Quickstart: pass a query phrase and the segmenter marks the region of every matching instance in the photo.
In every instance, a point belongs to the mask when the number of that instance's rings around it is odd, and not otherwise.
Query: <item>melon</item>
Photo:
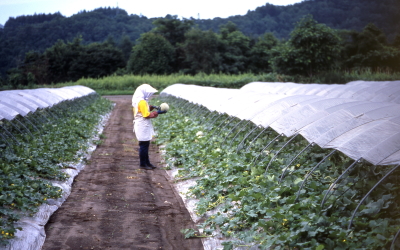
[[[169,109],[169,105],[166,103],[162,103],[160,106],[161,111],[168,111]]]

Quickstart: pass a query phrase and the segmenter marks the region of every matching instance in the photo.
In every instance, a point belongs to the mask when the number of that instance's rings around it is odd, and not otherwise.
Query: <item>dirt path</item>
[[[97,148],[85,169],[77,176],[74,182],[71,194],[67,200],[51,217],[45,228],[47,237],[42,250],[65,249],[188,249],[192,250],[203,249],[200,239],[185,239],[179,231],[184,228],[195,228],[193,223],[181,199],[172,186],[165,171],[161,169],[151,170],[139,170],[138,146],[132,130],[131,96],[113,96],[108,98],[116,103],[115,107],[103,133],[106,137],[103,144]],[[156,145],[151,145],[150,152],[150,160],[153,164],[160,165],[160,157]]]

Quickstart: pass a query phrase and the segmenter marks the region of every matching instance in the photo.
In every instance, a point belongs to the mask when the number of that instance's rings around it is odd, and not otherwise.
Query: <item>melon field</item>
[[[164,120],[155,120],[158,133],[157,144],[164,145],[167,167],[178,171],[175,182],[190,182],[194,184],[183,194],[188,201],[195,200],[194,212],[201,234],[192,229],[181,230],[188,237],[223,238],[223,249],[394,249],[400,246],[397,237],[400,226],[399,207],[399,166],[393,156],[398,155],[398,122],[390,138],[390,130],[386,128],[373,134],[385,142],[381,145],[378,139],[368,142],[368,136],[360,132],[363,126],[371,126],[376,132],[388,118],[392,121],[399,118],[399,105],[394,103],[395,110],[391,116],[389,111],[378,111],[386,117],[358,124],[344,132],[335,134],[335,140],[330,142],[330,147],[322,147],[317,143],[304,139],[305,129],[296,131],[289,137],[283,133],[290,125],[280,128],[283,117],[289,122],[297,113],[310,120],[311,113],[302,113],[307,105],[291,113],[286,111],[302,103],[289,102],[282,110],[278,105],[283,96],[272,95],[256,99],[262,90],[260,82],[257,91],[251,93],[253,105],[244,92],[178,84],[165,89],[161,94],[160,101],[169,103],[171,108]],[[364,158],[369,158],[362,149],[363,145],[359,144],[359,153],[364,155],[355,159],[348,157],[356,155],[354,147],[346,149],[345,145],[353,145],[358,140],[372,147],[379,145],[386,150],[381,158],[374,161],[386,164],[373,164]],[[342,97],[334,102],[340,108],[330,114],[341,113],[346,106],[340,102],[355,104],[360,111],[360,101],[345,101]],[[330,123],[317,124],[321,129],[332,128],[338,123],[338,118]],[[260,116],[271,120],[268,126],[256,123]],[[328,116],[326,112],[315,115],[314,122]],[[282,84],[269,92],[276,91],[283,95]],[[347,143],[333,144],[344,135]],[[351,119],[340,123],[344,127],[355,122]],[[318,98],[317,108],[326,105]],[[240,118],[251,112],[255,113],[246,119]],[[291,98],[296,95],[285,94],[283,98]],[[271,104],[261,103],[268,97]],[[398,84],[390,85],[398,91]],[[377,153],[378,149],[374,149],[369,154]],[[358,98],[356,93],[352,93],[352,98]],[[375,103],[373,109],[382,105]],[[355,120],[363,115],[356,115]],[[383,106],[391,108],[392,104]],[[364,109],[365,114],[372,115]],[[374,127],[370,124],[377,121]],[[258,111],[250,110],[249,106]],[[350,95],[348,90],[343,92]],[[312,95],[303,98],[309,99]]]
[[[102,117],[112,109],[112,103],[93,92],[74,98],[59,99],[57,104],[52,105],[48,102],[41,101],[32,93],[22,92],[19,97],[25,95],[22,101],[18,101],[18,97],[13,96],[18,92],[1,92],[0,105],[2,109],[0,113],[1,118],[0,125],[0,205],[0,244],[4,246],[9,240],[14,238],[17,230],[22,230],[22,226],[17,223],[21,218],[35,215],[44,204],[53,204],[61,202],[68,191],[60,183],[67,180],[71,169],[82,160],[89,147],[88,142],[97,134],[97,127]],[[9,105],[5,100],[13,98],[13,106]],[[51,100],[50,93],[47,100]]]
[[[59,207],[65,202],[64,207],[53,216],[45,230],[50,239],[44,246],[51,250],[53,246],[91,248],[106,248],[132,246],[163,248],[180,246],[186,249],[222,249],[396,249],[400,247],[400,169],[400,82],[356,82],[339,85],[251,82],[238,89],[232,89],[183,84],[174,84],[167,87],[149,102],[153,105],[169,104],[169,111],[152,120],[157,134],[152,144],[151,156],[159,167],[153,171],[140,170],[138,165],[137,144],[132,133],[130,95],[106,99],[87,87],[79,86],[51,89],[0,91],[0,249],[11,249],[9,244],[34,234],[40,238],[44,237],[44,225],[30,226],[32,221],[45,217],[42,211]],[[101,132],[99,125],[115,106],[105,134]],[[76,189],[71,191],[72,180],[85,165],[89,167],[77,179]],[[98,150],[91,161],[87,160],[88,155],[98,145]],[[44,242],[34,242],[31,249],[40,249]]]

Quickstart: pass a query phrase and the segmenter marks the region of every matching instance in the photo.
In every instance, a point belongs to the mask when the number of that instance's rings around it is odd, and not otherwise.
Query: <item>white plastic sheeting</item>
[[[175,84],[168,87],[163,91],[162,91],[161,95],[169,94],[171,92],[176,97],[184,99],[189,101],[195,104],[202,105],[209,109],[211,111],[220,111],[220,106],[219,101],[228,99],[234,95],[234,94],[239,92],[239,90],[235,89],[216,88],[210,87],[202,87],[195,85]]]
[[[276,83],[254,82],[243,86],[241,90],[251,91],[255,91],[272,94],[297,95],[312,95],[321,96],[329,98],[348,98],[358,100],[377,102],[391,102],[400,104],[400,81],[373,82],[371,81],[353,81],[355,82],[350,82],[345,85],[341,84],[332,84],[328,85],[324,84],[307,84],[285,83]]]
[[[24,90],[20,90],[0,91],[0,120],[3,119],[12,120],[18,115],[25,116],[31,112],[35,112],[37,109],[50,107],[64,101],[68,100],[72,100],[76,98],[82,97],[96,92],[88,87],[78,85],[76,86],[71,86],[60,88],[45,88]]]
[[[353,159],[364,159],[375,165],[387,165],[400,164],[400,81],[382,82],[374,82],[357,81],[341,85],[281,83],[273,83],[255,82],[247,84],[239,90],[204,87],[193,85],[175,84],[165,89],[160,95],[164,96],[171,95],[208,108],[211,111],[216,111],[250,121],[259,126],[270,127],[280,134],[290,137],[299,132],[309,143],[313,142],[324,148],[337,149]]]

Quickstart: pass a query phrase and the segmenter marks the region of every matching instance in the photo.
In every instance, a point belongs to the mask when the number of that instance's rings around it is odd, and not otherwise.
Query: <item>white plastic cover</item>
[[[262,92],[263,93],[293,95],[314,95],[332,98],[347,98],[359,100],[378,102],[391,102],[400,104],[400,81],[372,82],[374,81],[355,81],[345,84],[307,84],[285,83],[275,82],[271,83],[259,82],[252,82],[242,87],[241,90]]]
[[[299,132],[309,143],[313,142],[324,148],[334,148],[354,159],[362,158],[376,165],[391,165],[400,163],[400,81],[375,82],[355,81],[347,84],[310,84],[253,82],[244,86],[239,90],[204,87],[193,85],[175,84],[165,89],[160,95],[165,96],[171,95],[208,108],[212,111],[216,111],[247,120],[251,120],[254,124],[272,128],[279,133],[289,137]]]
[[[40,108],[46,108],[67,100],[72,100],[76,98],[82,97],[96,92],[88,87],[78,85],[76,86],[71,86],[60,88],[45,88],[25,90],[20,90],[0,91],[0,111],[1,119],[5,119],[10,120],[14,119],[16,115],[26,116],[28,113],[33,112]]]
[[[29,106],[28,107],[33,109],[35,110],[38,108],[45,108],[49,106],[47,104],[32,96],[26,93],[24,95],[17,90],[13,91],[1,91],[0,94],[0,100],[4,96],[14,99],[16,102],[20,102],[25,104]]]
[[[16,111],[20,114],[24,116],[28,114],[30,112],[35,110],[28,109],[30,108],[28,107],[23,103],[16,101],[11,98],[7,97],[2,97],[0,100],[0,104],[2,104]]]
[[[11,120],[15,118],[14,117],[18,115],[18,112],[11,108],[0,103],[0,115],[7,119],[7,120]]]
[[[187,85],[178,83],[170,86],[163,90],[160,94],[161,96],[165,95],[169,95],[169,93],[173,93],[174,96],[188,101],[195,104],[202,105],[206,107],[211,111],[217,111],[221,112],[221,103],[225,101],[232,96],[240,91],[237,89],[229,89],[208,87],[193,85]]]

